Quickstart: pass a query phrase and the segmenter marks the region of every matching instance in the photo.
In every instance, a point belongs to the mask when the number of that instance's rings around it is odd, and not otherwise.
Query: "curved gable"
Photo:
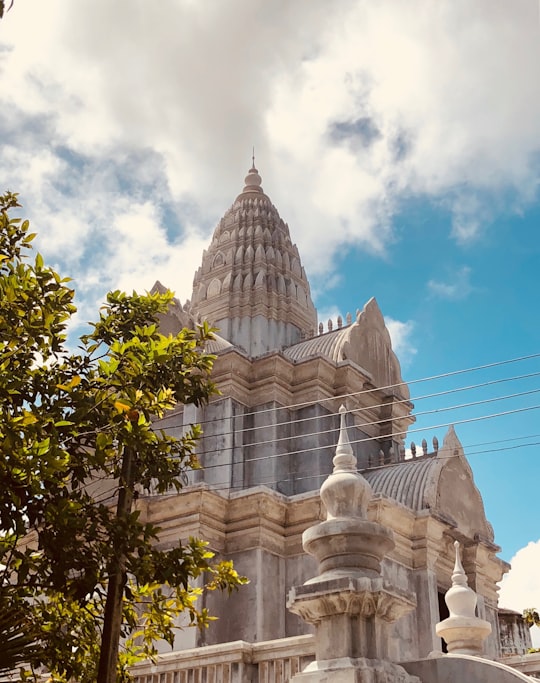
[[[482,498],[474,482],[472,471],[467,461],[461,444],[452,425],[446,434],[443,445],[436,455],[428,455],[404,461],[395,465],[382,467],[364,472],[364,476],[373,488],[374,492],[382,494],[415,511],[430,509],[455,522],[460,533],[472,539],[478,535],[492,542],[494,537],[492,527],[486,518]]]
[[[395,393],[406,399],[410,397],[409,390],[402,378],[400,364],[392,348],[390,336],[375,298],[368,301],[363,310],[358,313],[356,321],[352,324],[306,340],[284,349],[284,355],[296,363],[316,355],[323,355],[336,363],[349,360],[368,373],[373,384],[377,387],[393,387]]]
[[[395,393],[399,393],[405,398],[409,398],[410,396],[407,386],[403,383],[400,364],[392,348],[390,336],[383,317],[375,298],[371,298],[358,315],[356,322],[350,329],[350,333],[342,349],[343,359],[348,359],[367,369],[373,377],[376,386],[383,387],[401,385],[398,392],[396,387]]]
[[[474,538],[477,534],[492,542],[494,538],[493,530],[486,518],[483,501],[480,493],[474,482],[472,470],[466,458],[461,444],[452,426],[450,426],[444,440],[443,446],[436,457],[443,462],[436,486],[431,491],[431,503],[433,507],[445,515],[454,519],[458,526],[459,530],[469,537]]]

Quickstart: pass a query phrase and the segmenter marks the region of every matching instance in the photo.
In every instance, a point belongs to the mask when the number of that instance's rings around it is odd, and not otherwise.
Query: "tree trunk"
[[[117,683],[117,666],[122,619],[122,604],[123,594],[126,578],[126,554],[122,548],[118,555],[114,556],[110,568],[101,645],[97,683]],[[133,497],[133,484],[132,467],[134,454],[131,449],[126,448],[123,455],[122,468],[116,515],[118,519],[126,518],[131,512]]]

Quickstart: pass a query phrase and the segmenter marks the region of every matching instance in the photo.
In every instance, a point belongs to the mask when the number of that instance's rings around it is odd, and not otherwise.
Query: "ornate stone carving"
[[[216,227],[211,244],[204,253],[202,267],[195,275],[193,287],[192,306],[199,314],[221,329],[222,335],[232,343],[254,356],[291,345],[307,337],[316,325],[316,314],[311,298],[309,285],[296,248],[291,242],[288,227],[263,191],[259,172],[253,166],[246,176],[244,190]],[[217,276],[221,282],[228,276],[233,284],[232,290],[239,293],[231,298],[229,287],[218,290],[214,283],[210,295],[206,295],[212,280]],[[231,244],[231,258],[225,258],[222,247],[224,243]],[[254,284],[258,290],[257,296],[253,296]],[[244,286],[238,288],[239,275]],[[262,270],[267,277],[259,276]]]
[[[321,496],[327,511],[327,519],[303,532],[303,548],[318,559],[319,574],[301,586],[290,590],[288,608],[316,627],[316,661],[295,677],[295,681],[322,681],[334,680],[344,682],[410,680],[404,670],[387,661],[387,626],[414,608],[415,602],[411,596],[385,584],[381,576],[381,560],[394,545],[393,535],[386,527],[367,520],[367,510],[372,494],[370,485],[356,470],[356,460],[346,430],[346,408],[340,406],[340,433],[335,455],[333,459],[334,469],[321,487]],[[377,671],[385,672],[377,679]]]
[[[290,609],[301,616],[307,623],[318,624],[323,618],[339,615],[346,615],[354,617],[371,618],[377,617],[388,623],[392,623],[412,610],[416,604],[409,595],[383,585],[382,577],[374,578],[362,577],[358,578],[345,577],[322,584],[319,589],[314,591],[311,584],[307,586],[292,589],[289,599],[291,605]]]

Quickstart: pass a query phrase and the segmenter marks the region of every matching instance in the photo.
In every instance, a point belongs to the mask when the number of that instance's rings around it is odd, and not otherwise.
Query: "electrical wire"
[[[528,395],[539,393],[540,389],[533,389],[527,391],[479,400],[465,403],[412,413],[410,417],[416,418],[422,416],[477,406],[498,401],[521,397]],[[289,441],[294,438],[305,438],[324,435],[334,432],[336,428],[332,428],[325,430],[321,430],[309,433],[303,433],[256,442],[247,442],[241,445],[252,447],[266,445],[285,441]],[[355,424],[354,426],[359,429],[371,426],[375,426],[392,422],[399,418],[404,419],[410,416],[396,416],[388,418],[384,418],[377,420]],[[248,428],[232,432],[222,433],[215,435],[210,435],[210,438],[220,438],[226,435],[238,434],[252,431]],[[217,452],[221,452],[224,448],[216,448],[212,449],[206,449],[198,452],[199,455],[208,455]],[[347,414],[352,414],[363,411],[365,409],[352,409],[347,411]],[[274,425],[268,425],[263,428],[270,429],[281,426],[281,424]],[[335,418],[335,413],[324,417],[330,417]],[[312,417],[311,420],[318,419]],[[380,436],[373,438],[380,438]]]
[[[248,417],[254,415],[260,415],[278,410],[288,410],[311,406],[315,404],[319,405],[329,401],[333,401],[337,399],[342,399],[404,386],[445,378],[492,368],[533,359],[540,357],[540,353],[536,353],[523,356],[471,367],[422,378],[405,381],[380,387],[375,387],[341,395],[322,398],[316,402],[312,401],[302,402],[285,406],[278,406],[274,408],[255,410],[242,414],[241,417]],[[198,421],[197,424],[202,425],[215,422],[220,420],[218,417],[207,420]],[[162,420],[167,419],[165,416]]]
[[[540,405],[534,405],[485,415],[444,423],[423,427],[408,430],[408,433],[424,432],[431,430],[443,428],[461,424],[465,424],[515,414],[526,412],[532,410],[540,409]],[[295,455],[327,449],[333,447],[330,445],[323,445],[279,453],[271,454],[245,459],[242,464]],[[395,432],[388,434],[362,438],[349,441],[352,444],[364,443],[374,441],[378,441],[382,438],[386,439],[390,439],[394,437],[399,438],[403,436],[403,432]],[[215,468],[228,466],[228,463],[221,463],[217,464],[210,464],[204,465],[203,469],[207,470]],[[297,438],[303,438],[299,434]],[[199,456],[205,454],[196,454]]]
[[[539,371],[518,376],[506,377],[408,399],[399,399],[393,403],[406,403],[444,396],[459,392],[481,388],[505,382],[521,380],[539,376]],[[405,382],[399,384],[353,392],[339,396],[326,397],[314,402],[306,402],[245,413],[238,416],[231,416],[227,419],[241,418],[281,410],[315,405],[381,390],[402,386]],[[421,379],[411,380],[408,384],[430,381],[510,364],[540,357],[538,353],[445,373]],[[539,409],[540,405],[535,405],[446,423],[414,429],[409,429],[407,433],[412,433],[473,422]],[[419,412],[411,417],[450,411],[523,396],[538,393],[540,389],[532,390]],[[214,438],[262,429],[266,429],[316,419],[335,418],[335,412],[325,415],[288,421],[271,425],[262,425],[209,436]],[[327,449],[332,446],[325,445],[250,458],[238,463],[243,465],[261,460],[265,460]],[[335,432],[335,428],[311,433],[251,443],[241,444],[245,448],[271,444],[296,438],[307,438]],[[375,441],[396,437],[401,438],[405,432],[401,431],[388,434],[361,438],[351,441],[351,444]],[[354,426],[358,429],[368,426],[391,422],[393,418],[364,423]],[[523,444],[514,446],[470,453],[472,454],[502,450],[509,450],[536,444]],[[346,412],[355,413],[382,407],[387,403],[353,409]],[[114,488],[100,493],[102,502],[115,497]],[[204,456],[224,449],[214,449],[200,452],[198,456]],[[204,470],[228,466],[225,464],[208,464]],[[199,424],[223,422],[222,419],[214,418]],[[172,414],[164,419],[177,417]],[[492,442],[485,442],[486,446]]]
[[[428,399],[436,398],[469,390],[473,390],[511,381],[519,381],[540,376],[540,371],[521,375],[496,379],[434,393],[393,401],[391,405],[416,402]],[[259,425],[209,435],[213,437],[221,437],[275,427],[279,427],[315,420],[334,418],[335,413],[331,412],[325,415],[287,420],[273,424]],[[215,423],[222,423],[226,420],[242,419],[253,414],[261,414],[257,413],[244,413],[236,415],[230,415],[223,418],[214,418],[196,423],[200,425]],[[373,405],[356,408],[347,411],[352,413],[386,407],[389,403],[382,403]],[[175,413],[161,418],[158,422],[160,427],[164,421],[178,417],[179,413]],[[265,409],[260,412],[264,413],[270,410],[280,410],[284,407],[279,407],[274,409]],[[320,401],[313,401],[309,405],[314,406],[320,405]],[[332,400],[339,400],[347,395],[332,397]],[[425,413],[415,413],[420,415]]]
[[[246,490],[262,486],[271,486],[281,484],[292,483],[292,484],[310,479],[317,479],[326,478],[330,473],[319,472],[319,473],[296,477],[267,481],[263,481],[248,485],[231,485],[224,481],[215,483],[211,483],[203,481],[193,483],[189,485],[194,487],[202,484],[210,487],[212,491],[223,491]],[[420,463],[437,458],[438,461],[449,459],[456,457],[453,455],[444,456],[439,454],[430,454],[408,459],[402,461],[380,465],[374,465],[357,471],[362,474],[372,471],[392,468],[401,465],[405,462],[412,466],[416,463]],[[474,454],[480,454],[501,451],[513,450],[520,447],[527,447],[540,445],[540,441],[518,446],[512,446],[496,449],[488,449]],[[149,493],[141,495],[140,498],[146,498],[155,497],[156,494]],[[172,492],[168,494],[159,494],[166,496],[175,496],[178,492]],[[290,474],[299,474],[298,469]]]

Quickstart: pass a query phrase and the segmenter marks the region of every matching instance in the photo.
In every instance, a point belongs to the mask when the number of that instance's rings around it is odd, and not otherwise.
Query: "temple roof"
[[[254,165],[246,176],[244,189],[216,226],[210,245],[203,253],[202,263],[195,275],[190,306],[195,315],[208,320],[222,329],[223,336],[235,345],[241,346],[252,356],[251,337],[267,335],[268,339],[266,346],[261,338],[259,353],[279,349],[306,336],[314,336],[317,323],[317,316],[311,297],[309,284],[296,246],[292,243],[288,227],[262,188],[262,179]],[[246,328],[257,315],[261,320],[274,321],[272,330],[251,330],[247,335]],[[242,320],[248,320],[246,324],[235,322]],[[270,341],[273,331],[276,340]]]
[[[424,456],[413,460],[407,460],[397,464],[363,472],[364,476],[371,485],[375,492],[383,494],[412,509],[417,511],[430,508],[431,487],[437,478],[440,464],[434,456]]]
[[[220,336],[214,333],[214,339],[206,342],[205,346],[205,350],[207,353],[214,354],[224,351],[228,349],[233,348],[232,344]]]
[[[364,471],[363,475],[372,487],[374,492],[388,497],[416,512],[427,510],[435,511],[454,522],[457,528],[471,539],[478,535],[491,542],[494,538],[493,530],[486,518],[482,498],[474,482],[472,471],[453,427],[450,426],[445,436],[443,446],[436,454],[422,456],[391,465]]]
[[[362,311],[358,311],[356,321],[351,325],[300,342],[285,349],[284,355],[296,363],[317,355],[321,355],[336,363],[348,360],[367,372],[375,386],[393,389],[393,393],[408,399],[410,395],[407,386],[403,383],[399,361],[392,349],[391,339],[376,300],[372,298],[367,302]]]
[[[297,362],[318,355],[322,355],[335,362],[339,362],[345,359],[344,350],[345,345],[349,340],[351,333],[352,326],[350,325],[306,340],[289,347],[284,350],[284,355],[290,359]]]

